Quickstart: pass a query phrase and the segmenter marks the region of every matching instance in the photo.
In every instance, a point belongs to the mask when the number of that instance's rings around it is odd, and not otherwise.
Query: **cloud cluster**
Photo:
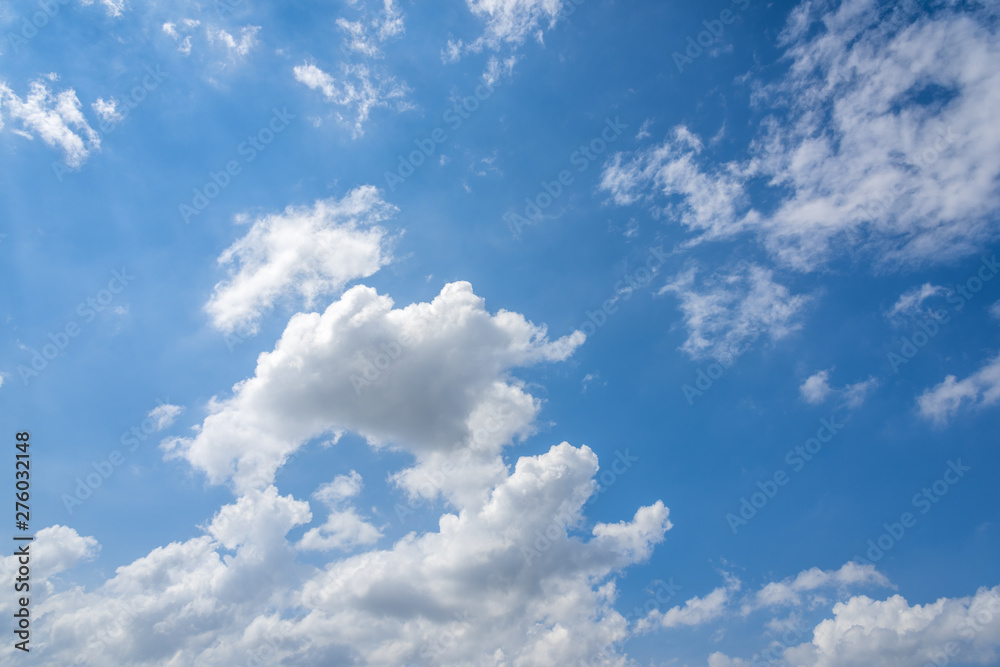
[[[997,233],[991,218],[1000,203],[1000,131],[991,116],[1000,101],[1000,42],[995,21],[985,20],[985,8],[944,8],[930,16],[914,2],[903,3],[884,16],[873,0],[845,3],[828,13],[825,3],[806,3],[796,9],[782,38],[789,65],[788,74],[769,84],[754,82],[756,103],[771,110],[746,159],[721,164],[707,156],[701,141],[682,125],[660,145],[610,158],[601,185],[619,205],[642,202],[693,232],[697,241],[730,237],[745,231],[756,236],[776,260],[799,271],[812,271],[843,251],[862,251],[878,267],[945,261],[974,252]],[[762,204],[764,194],[778,203]]]

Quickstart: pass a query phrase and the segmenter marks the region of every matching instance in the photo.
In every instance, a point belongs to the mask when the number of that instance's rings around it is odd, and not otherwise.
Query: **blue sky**
[[[993,2],[615,2],[601,0],[459,0],[427,6],[403,0],[285,3],[56,1],[0,4],[0,245],[4,334],[0,367],[3,433],[31,432],[32,625],[29,654],[4,641],[3,662],[45,665],[852,665],[1000,665],[1000,528],[995,499],[1000,391],[998,220],[1000,45]],[[16,557],[0,558],[4,581],[14,579]],[[0,612],[10,619],[17,602],[8,588]]]

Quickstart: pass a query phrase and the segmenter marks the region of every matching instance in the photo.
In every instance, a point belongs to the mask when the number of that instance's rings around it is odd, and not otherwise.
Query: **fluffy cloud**
[[[957,412],[965,402],[971,407],[982,407],[995,404],[1000,398],[1000,355],[989,360],[975,373],[960,381],[953,375],[948,375],[943,382],[924,392],[916,401],[922,416],[940,424],[944,423]]]
[[[171,426],[179,415],[183,412],[184,408],[180,406],[169,404],[161,404],[149,412],[147,417],[151,418],[154,423],[156,431],[160,431]]]
[[[806,402],[814,405],[818,405],[826,400],[832,390],[829,384],[829,370],[823,370],[815,373],[806,379],[800,387],[800,393],[802,397]]]
[[[312,496],[327,505],[330,509],[327,521],[322,526],[309,529],[305,534],[299,544],[299,549],[327,551],[339,549],[349,549],[357,546],[374,544],[382,535],[380,531],[361,517],[353,507],[344,507],[344,502],[359,493],[362,487],[362,477],[353,469],[349,475],[339,475],[331,482],[323,485]]]
[[[385,221],[396,209],[383,201],[373,186],[355,188],[342,199],[319,200],[311,207],[288,207],[283,213],[268,215],[255,221],[246,235],[225,250],[217,261],[222,265],[237,265],[229,280],[217,284],[206,309],[217,327],[228,332],[240,328],[255,332],[260,317],[280,299],[299,295],[309,308],[320,298],[336,293],[349,281],[371,275],[389,260],[386,231],[377,224]]]
[[[466,474],[475,468],[488,477],[472,481],[465,475],[451,475],[442,488],[456,493],[467,484],[469,490],[486,488],[503,466],[496,467],[499,450],[515,436],[527,434],[540,404],[507,375],[510,368],[566,359],[585,338],[580,332],[549,342],[544,326],[536,326],[517,313],[501,310],[492,316],[467,282],[447,284],[433,301],[395,310],[391,299],[363,286],[353,287],[322,313],[299,313],[291,319],[273,351],[260,355],[255,376],[236,385],[232,398],[211,401],[208,416],[195,436],[164,443],[173,456],[183,457],[217,483],[233,477],[240,488],[269,483],[280,462],[310,439],[325,433],[348,429],[365,436],[372,445],[401,447],[415,454],[420,462],[435,462],[435,456],[468,449]]]
[[[81,104],[73,89],[68,89],[54,95],[43,81],[33,81],[26,99],[19,97],[4,83],[0,81],[0,129],[3,129],[3,115],[20,123],[22,129],[16,132],[30,139],[37,135],[48,145],[62,150],[64,163],[70,167],[78,168],[86,161],[92,150],[100,149],[100,139],[95,130],[91,128],[81,111]]]
[[[695,287],[696,268],[691,268],[675,277],[659,293],[673,293],[678,297],[689,335],[681,348],[694,358],[712,357],[721,361],[730,361],[744,352],[764,332],[774,341],[782,338],[798,328],[797,318],[809,298],[802,295],[791,295],[788,289],[773,280],[773,272],[757,265],[743,264],[726,273],[714,276],[705,281],[702,290]]]
[[[910,606],[903,597],[896,595],[884,601],[873,600],[865,596],[854,597],[833,607],[833,618],[824,620],[815,627],[812,641],[789,649],[783,655],[788,662],[805,667],[847,667],[860,664],[876,664],[891,667],[906,667],[911,665],[956,663],[995,664],[1000,655],[1000,586],[991,589],[981,588],[973,597],[955,598],[942,598],[931,604]]]
[[[506,665],[571,664],[592,661],[623,667],[627,664],[617,645],[627,636],[626,620],[612,608],[616,595],[613,573],[645,559],[670,527],[667,510],[660,501],[639,509],[630,521],[584,527],[583,507],[596,489],[597,458],[589,448],[561,444],[538,456],[521,457],[478,508],[441,516],[438,532],[405,536],[389,549],[364,552],[317,568],[294,563],[294,548],[284,537],[291,528],[312,521],[308,503],[278,494],[274,486],[250,491],[219,511],[206,526],[204,535],[160,548],[117,570],[114,576],[90,593],[79,588],[48,594],[36,600],[38,657],[46,664],[78,665],[115,663],[141,666],[171,664],[233,665],[264,658],[275,664],[315,665],[486,664]],[[353,473],[334,480],[321,495],[339,499],[354,492],[360,482]],[[4,657],[13,650],[6,644],[0,650]],[[539,535],[548,540],[539,550]]]
[[[337,19],[336,25],[345,35],[344,49],[369,57],[378,57],[382,55],[381,44],[405,32],[405,26],[403,14],[394,0],[384,0],[383,9],[373,18],[364,17],[359,20],[351,21],[343,17]]]
[[[781,40],[791,67],[783,78],[766,85],[754,83],[756,104],[772,110],[745,160],[719,164],[706,155],[701,142],[682,126],[660,145],[609,159],[601,185],[620,205],[641,201],[695,233],[694,241],[754,233],[777,260],[800,271],[812,271],[841,250],[863,250],[877,266],[945,261],[974,252],[997,233],[991,218],[1000,202],[1000,130],[991,118],[1000,101],[1000,41],[996,37],[997,25],[974,6],[943,8],[930,15],[911,0],[882,15],[875,0],[842,3],[830,13],[826,3],[805,3],[794,11]],[[747,188],[751,180],[765,183],[778,204],[757,207]]]

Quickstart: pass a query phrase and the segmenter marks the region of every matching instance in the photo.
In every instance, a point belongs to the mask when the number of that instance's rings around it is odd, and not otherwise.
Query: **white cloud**
[[[848,385],[841,389],[837,389],[831,386],[829,380],[829,375],[832,369],[818,371],[806,379],[800,387],[800,394],[807,403],[814,405],[820,405],[832,396],[838,396],[842,401],[843,406],[854,409],[861,406],[867,397],[878,385],[878,380],[873,377]]]
[[[806,667],[850,667],[861,664],[876,664],[888,667],[906,667],[912,665],[935,664],[942,659],[963,664],[996,664],[1000,653],[1000,586],[991,589],[981,588],[973,597],[955,598],[941,598],[931,604],[910,606],[903,597],[896,595],[884,601],[873,600],[865,596],[854,597],[833,607],[833,618],[824,620],[815,627],[812,641],[786,650],[784,657],[789,663]],[[953,643],[959,653],[949,656],[944,653],[945,647]]]
[[[315,65],[307,62],[293,68],[293,73],[296,80],[315,90],[320,90],[327,101],[335,105],[352,109],[353,118],[349,119],[338,113],[339,120],[351,126],[355,137],[360,136],[372,110],[376,108],[391,108],[401,112],[412,107],[406,100],[410,90],[407,85],[386,74],[382,68],[373,65],[342,63],[340,78],[335,78]]]
[[[746,160],[723,163],[709,158],[700,141],[682,127],[659,146],[609,159],[601,186],[619,203],[646,202],[695,233],[694,242],[746,231],[755,234],[778,261],[799,271],[813,271],[841,252],[862,252],[878,267],[948,261],[977,251],[997,234],[993,218],[1000,202],[1000,128],[993,120],[993,110],[1000,106],[1000,46],[996,25],[976,6],[944,7],[927,15],[915,1],[898,4],[890,16],[879,16],[875,0],[842,3],[831,13],[825,3],[810,3],[793,13],[782,39],[790,66],[783,78],[765,85],[750,78],[757,106],[770,110]],[[751,179],[769,185],[771,203],[757,205],[744,191]]]
[[[926,283],[920,286],[910,289],[902,294],[886,316],[891,319],[897,319],[901,317],[907,317],[928,316],[927,310],[923,308],[923,304],[927,299],[945,295],[948,291],[944,288],[930,283]]]
[[[680,274],[660,290],[660,294],[668,292],[677,295],[689,335],[681,349],[694,358],[713,357],[721,361],[729,361],[743,353],[764,332],[774,341],[782,338],[798,328],[797,317],[810,298],[802,295],[791,295],[788,289],[773,281],[773,272],[753,264],[741,264],[725,274],[718,274],[705,281],[700,292],[695,286],[696,268],[691,268]]]
[[[155,422],[155,427],[156,431],[161,431],[167,428],[173,424],[178,416],[183,412],[184,408],[180,406],[169,404],[161,404],[151,410],[147,416]]]
[[[700,166],[698,157],[704,147],[700,139],[682,125],[674,129],[672,137],[659,146],[638,153],[628,160],[620,153],[613,156],[603,171],[600,188],[611,193],[614,202],[622,206],[639,201],[651,203],[657,215],[667,217],[709,238],[730,235],[742,230],[757,218],[756,213],[741,213],[746,197],[739,168],[734,164],[709,174]],[[662,206],[655,204],[660,196],[670,201]]]
[[[823,370],[815,373],[806,379],[800,387],[800,393],[802,397],[806,402],[814,405],[818,405],[826,400],[832,390],[829,384],[829,370]]]
[[[655,627],[670,628],[682,626],[694,626],[701,625],[721,617],[727,609],[734,593],[740,589],[741,585],[740,581],[731,575],[726,575],[727,582],[726,586],[717,588],[703,598],[695,596],[685,602],[683,606],[678,605],[669,609],[665,612],[654,609],[636,624],[636,630],[641,633]]]
[[[750,667],[751,663],[745,660],[738,658],[732,658],[718,651],[711,654],[708,659],[708,667]]]
[[[125,0],[100,0],[106,11],[109,16],[116,17],[121,16],[125,8]],[[81,0],[81,5],[88,6],[94,4],[94,0]]]
[[[345,35],[344,48],[371,58],[382,57],[381,44],[404,33],[405,29],[404,16],[395,0],[384,0],[382,9],[373,19],[363,15],[360,20],[352,21],[342,17],[337,19],[336,25]]]
[[[117,101],[113,98],[106,101],[102,98],[98,98],[91,106],[94,111],[103,122],[111,125],[116,124],[121,121],[124,117],[117,109]]]
[[[171,22],[165,22],[162,26],[163,32],[175,40],[178,45],[178,51],[185,56],[190,55],[192,48],[192,31],[202,23],[196,19],[187,18],[180,21],[180,27],[177,23]]]
[[[955,414],[964,403],[974,408],[989,406],[1000,400],[1000,355],[988,360],[976,373],[960,381],[953,375],[947,375],[944,381],[932,388],[925,391],[916,401],[922,416],[942,425]]]
[[[91,151],[100,149],[100,138],[87,122],[80,109],[80,102],[72,88],[53,95],[45,83],[36,80],[30,84],[30,91],[25,100],[18,96],[4,83],[0,81],[0,129],[4,128],[2,118],[5,113],[9,118],[20,122],[22,135],[31,138],[36,134],[48,145],[63,150],[65,164],[70,167],[79,168],[87,159]]]
[[[171,663],[213,666],[244,664],[264,656],[270,663],[303,665],[358,664],[389,667],[418,662],[446,666],[474,664],[566,665],[589,662],[626,667],[619,645],[627,636],[626,620],[614,610],[616,572],[647,557],[669,528],[668,511],[660,501],[639,509],[630,521],[592,526],[589,539],[568,531],[582,525],[584,505],[596,489],[597,457],[589,448],[561,444],[538,456],[524,457],[492,488],[486,504],[441,517],[438,532],[404,536],[389,549],[369,551],[314,567],[294,562],[295,549],[284,537],[291,528],[311,522],[309,506],[270,487],[249,492],[216,513],[201,536],[170,544],[116,570],[114,576],[90,592],[78,587],[33,599],[39,622],[34,637],[51,664],[73,664],[77,660],[148,667]],[[538,534],[548,535],[549,543],[529,559],[524,556],[538,544]],[[0,649],[5,660],[13,650],[7,642]],[[566,517],[566,523],[553,524],[553,517]]]
[[[343,506],[346,500],[360,493],[362,486],[362,477],[353,469],[349,475],[338,475],[333,481],[322,485],[312,496],[327,505],[330,509],[327,521],[321,526],[309,529],[305,534],[298,545],[300,549],[321,551],[346,550],[359,546],[374,544],[383,535],[380,531],[361,517],[353,507]]]
[[[258,42],[256,36],[261,27],[259,26],[247,25],[239,29],[239,39],[235,38],[232,34],[222,29],[215,29],[209,28],[207,32],[210,41],[220,43],[226,48],[229,53],[231,58],[235,59],[245,57]]]
[[[874,565],[864,565],[849,561],[838,570],[822,570],[815,567],[801,572],[797,575],[779,582],[768,583],[755,594],[753,600],[744,605],[743,612],[748,613],[757,608],[779,606],[798,606],[803,604],[803,594],[813,592],[819,589],[836,586],[841,589],[860,586],[870,586],[891,587],[889,580],[875,569]]]
[[[566,359],[585,338],[580,332],[549,342],[545,327],[533,325],[519,314],[502,310],[491,316],[467,282],[447,284],[433,301],[395,310],[391,299],[361,285],[349,290],[322,313],[300,313],[292,317],[273,351],[260,355],[255,376],[235,385],[232,398],[211,401],[208,416],[195,437],[168,441],[164,446],[219,483],[234,476],[238,487],[266,485],[282,461],[305,442],[324,433],[347,429],[362,434],[374,445],[402,447],[432,465],[465,447],[471,452],[467,468],[449,478],[443,488],[452,497],[478,494],[505,469],[498,458],[500,448],[515,436],[527,434],[540,404],[507,374],[512,368]]]
[[[468,7],[475,16],[486,22],[485,33],[469,46],[470,50],[478,51],[485,47],[498,50],[504,44],[517,46],[524,42],[528,36],[537,34],[541,25],[547,23],[550,29],[567,4],[574,4],[572,0],[484,0],[467,0]]]
[[[249,231],[220,255],[218,264],[232,266],[230,279],[216,284],[213,295],[205,307],[217,328],[229,332],[241,327],[255,332],[262,314],[278,301],[295,295],[302,298],[308,308],[320,299],[335,294],[350,281],[371,275],[390,260],[386,230],[377,225],[394,213],[395,208],[383,201],[373,186],[363,186],[353,190],[341,199],[318,200],[312,207],[288,207],[282,213],[267,215],[255,221]]]

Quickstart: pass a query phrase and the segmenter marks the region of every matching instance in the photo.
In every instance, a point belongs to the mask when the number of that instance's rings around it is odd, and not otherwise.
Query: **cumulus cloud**
[[[186,18],[177,23],[173,22],[165,22],[162,26],[163,32],[172,38],[177,44],[178,51],[183,55],[190,55],[192,48],[192,31],[202,24],[198,19]]]
[[[323,485],[313,494],[314,498],[327,505],[330,510],[327,520],[322,526],[309,529],[304,535],[298,546],[302,549],[319,551],[346,550],[357,546],[374,544],[383,535],[380,531],[361,517],[353,507],[345,506],[345,501],[361,492],[363,478],[353,469],[349,475],[338,475],[333,481]]]
[[[341,63],[339,78],[335,77],[311,63],[307,62],[293,68],[293,73],[296,80],[314,90],[319,90],[328,102],[348,110],[347,116],[338,113],[337,117],[342,122],[351,126],[355,137],[363,135],[363,130],[372,110],[378,108],[389,108],[401,111],[412,108],[407,99],[409,92],[408,86],[385,73],[384,68],[363,63]]]
[[[300,313],[292,317],[273,351],[260,355],[255,376],[237,384],[232,397],[210,402],[208,415],[197,435],[164,443],[173,456],[183,457],[217,484],[234,477],[239,487],[267,484],[282,461],[307,441],[326,432],[349,429],[366,437],[372,445],[401,447],[430,462],[438,455],[468,447],[473,453],[468,462],[488,476],[468,488],[485,488],[503,466],[496,463],[500,448],[515,436],[527,434],[540,404],[507,374],[512,368],[565,359],[584,341],[580,331],[550,342],[544,326],[536,326],[517,313],[501,310],[491,315],[467,282],[447,284],[433,301],[394,310],[392,300],[365,286],[353,287],[322,313]],[[446,486],[454,492],[469,480],[458,474]]]
[[[944,424],[966,403],[971,409],[993,405],[1000,399],[1000,354],[988,361],[975,373],[961,380],[957,379],[955,375],[947,375],[944,381],[932,388],[925,391],[916,401],[922,416],[939,424]]]
[[[965,664],[995,664],[1000,656],[1000,586],[991,589],[981,588],[974,596],[959,598],[941,598],[931,604],[910,606],[903,597],[896,595],[881,602],[862,595],[833,606],[833,617],[822,621],[815,628],[812,641],[788,649],[783,656],[789,663],[806,667],[847,667],[860,664],[875,664],[896,667],[937,663],[940,659]],[[951,645],[957,652],[943,653]]]
[[[780,263],[800,271],[813,271],[841,252],[863,252],[879,268],[946,261],[978,251],[997,231],[991,221],[1000,200],[1000,131],[991,116],[1000,101],[1000,41],[985,8],[975,5],[947,7],[928,15],[915,1],[901,3],[882,16],[874,0],[841,3],[831,12],[826,3],[806,3],[794,12],[781,39],[790,68],[782,78],[764,85],[751,77],[756,105],[771,110],[744,160],[724,162],[710,155],[686,127],[679,127],[660,145],[609,158],[601,185],[618,204],[643,203],[693,232],[694,242],[753,233]],[[768,204],[747,195],[750,180],[767,185]]]
[[[100,149],[100,139],[95,130],[91,128],[81,111],[81,105],[74,90],[70,88],[54,95],[43,81],[37,80],[31,83],[28,95],[23,99],[12,91],[5,82],[0,82],[0,129],[3,129],[3,117],[18,121],[21,127],[18,133],[30,139],[37,135],[48,145],[62,150],[64,163],[69,167],[78,168],[86,161],[91,151]]]
[[[273,486],[250,491],[219,510],[203,529],[205,534],[161,547],[123,567],[92,592],[78,587],[36,598],[37,641],[46,664],[127,664],[141,667],[166,664],[234,665],[258,659],[316,667],[329,664],[391,666],[420,662],[439,665],[486,664],[580,664],[584,661],[626,667],[619,645],[627,636],[626,620],[614,610],[616,572],[647,557],[669,529],[668,509],[659,501],[638,509],[630,520],[584,528],[583,506],[596,490],[597,456],[588,448],[561,443],[540,455],[520,458],[479,507],[441,516],[438,531],[406,536],[387,549],[367,551],[315,567],[294,562],[295,547],[285,538],[289,530],[313,520],[307,503],[278,493]],[[337,499],[353,493],[360,482],[353,473],[334,480],[322,495]],[[538,535],[543,533],[549,541],[539,550]],[[5,659],[13,649],[6,643],[0,650]]]
[[[255,221],[248,232],[223,252],[218,259],[220,265],[231,267],[229,279],[216,285],[213,295],[205,307],[215,326],[230,333],[238,328],[256,332],[259,320],[277,301],[295,296],[301,298],[307,307],[312,307],[318,299],[332,295],[342,289],[349,281],[369,276],[390,261],[387,232],[377,224],[389,218],[397,209],[382,200],[374,186],[364,186],[353,190],[341,199],[318,200],[312,207],[288,207],[282,213],[267,215]]]
[[[704,280],[701,289],[695,286],[696,268],[692,267],[673,278],[671,282],[661,288],[660,293],[671,293],[677,295],[689,335],[681,349],[694,358],[712,357],[721,361],[729,361],[743,353],[761,334],[766,334],[773,340],[781,339],[799,327],[798,317],[809,299],[802,295],[792,295],[788,289],[774,281],[772,271],[753,264],[742,264],[725,273],[720,273]]]

